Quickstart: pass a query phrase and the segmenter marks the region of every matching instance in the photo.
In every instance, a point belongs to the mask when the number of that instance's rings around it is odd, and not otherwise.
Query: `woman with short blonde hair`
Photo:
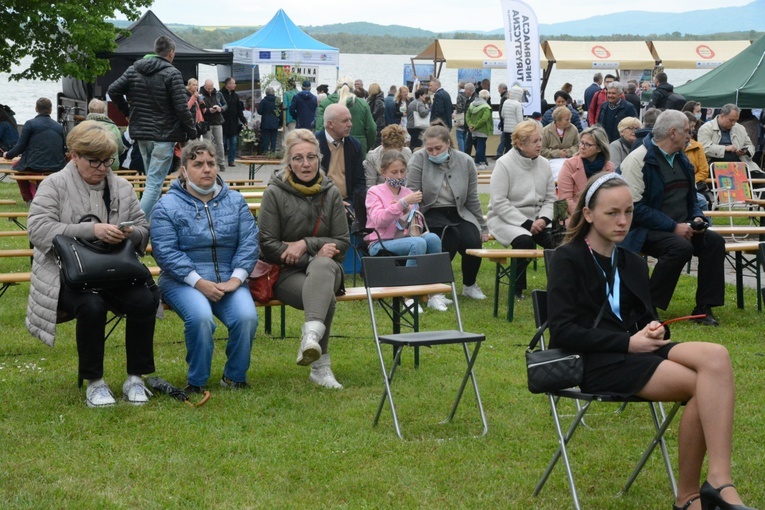
[[[632,151],[632,146],[636,139],[636,130],[641,129],[642,125],[641,121],[635,117],[626,117],[618,123],[617,129],[620,135],[618,139],[610,143],[610,158],[614,165],[618,167],[624,159]]]
[[[553,122],[545,126],[542,131],[542,156],[549,159],[560,158],[567,158],[573,156],[578,151],[579,136],[578,129],[571,123],[572,115],[570,110],[565,106],[559,106],[554,109],[552,114]]]

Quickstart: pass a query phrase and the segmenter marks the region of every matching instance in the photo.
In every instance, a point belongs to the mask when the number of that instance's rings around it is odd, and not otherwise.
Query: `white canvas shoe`
[[[486,299],[486,295],[482,292],[477,283],[470,286],[465,286],[464,285],[462,295],[474,299],[481,300]]]
[[[123,398],[129,403],[135,405],[141,405],[145,404],[149,401],[149,397],[153,395],[145,385],[143,380],[137,376],[128,376],[123,385]]]
[[[429,296],[427,306],[438,311],[447,311],[447,305],[444,294],[434,294]]]
[[[101,379],[100,381],[88,384],[86,391],[86,400],[87,406],[92,408],[113,406],[117,403],[112,393],[107,384]]]
[[[298,365],[307,366],[315,362],[321,355],[321,348],[319,343],[325,332],[325,325],[319,321],[309,321],[303,324],[301,342],[296,362]]]
[[[414,300],[412,299],[405,299],[404,303],[407,308],[411,310],[413,310]],[[423,310],[419,303],[417,305],[418,313],[423,313]]]

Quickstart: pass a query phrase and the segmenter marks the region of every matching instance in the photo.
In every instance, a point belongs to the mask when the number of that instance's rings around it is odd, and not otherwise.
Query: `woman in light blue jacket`
[[[214,315],[228,328],[229,334],[226,349],[227,359],[220,384],[224,387],[247,388],[246,375],[249,367],[251,348],[258,322],[258,317],[248,286],[244,284],[259,257],[258,229],[245,201],[239,193],[230,192],[224,181],[217,176],[216,154],[211,142],[196,139],[183,148],[181,160],[181,176],[173,182],[169,191],[154,207],[151,225],[151,242],[154,257],[162,270],[159,281],[164,301],[184,320],[188,371],[186,392],[202,392],[210,375],[213,351]]]

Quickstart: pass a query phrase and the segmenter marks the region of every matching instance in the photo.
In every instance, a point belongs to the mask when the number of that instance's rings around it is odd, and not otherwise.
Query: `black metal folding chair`
[[[636,397],[625,398],[606,394],[595,394],[582,392],[575,388],[546,393],[548,398],[558,440],[558,447],[534,491],[534,497],[540,493],[556,464],[562,456],[567,475],[574,506],[577,510],[581,508],[568,453],[567,446],[593,402],[617,403],[622,404],[633,402],[648,403],[655,431],[654,436],[619,494],[623,494],[627,492],[658,445],[661,451],[673,495],[677,495],[677,485],[664,438],[664,434],[683,403],[676,402],[666,416],[657,402],[649,401]],[[547,330],[547,291],[535,290],[531,293],[537,329]],[[565,433],[562,426],[558,407],[559,399],[575,399],[578,403],[578,411],[572,419]],[[542,349],[547,347],[543,336],[540,343]]]
[[[378,424],[386,399],[390,401],[390,406],[397,435],[403,439],[398,419],[391,387],[404,347],[433,347],[438,345],[461,344],[466,362],[466,369],[450,412],[444,423],[449,422],[453,419],[468,381],[472,383],[478,409],[483,427],[482,436],[488,432],[488,426],[474,372],[474,366],[481,344],[486,339],[483,334],[464,332],[451,263],[448,253],[439,253],[409,257],[366,257],[362,259],[368,303],[375,342],[384,381],[384,388],[374,420],[374,426]],[[396,287],[437,284],[440,283],[451,285],[457,329],[451,330],[427,331],[381,335],[378,330],[375,314],[376,308],[371,289],[381,287]],[[382,351],[382,344],[392,345],[394,352],[394,357],[390,369],[386,365]],[[414,260],[415,266],[405,266],[406,260]],[[468,344],[475,344],[471,353]]]

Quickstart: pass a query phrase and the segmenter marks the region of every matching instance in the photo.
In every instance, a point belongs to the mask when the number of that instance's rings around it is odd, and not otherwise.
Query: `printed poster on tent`
[[[511,87],[516,84],[524,89],[522,101],[525,115],[530,115],[534,112],[541,112],[540,43],[537,18],[534,11],[525,3],[519,0],[501,0],[502,12],[504,21],[508,77],[507,85]]]

